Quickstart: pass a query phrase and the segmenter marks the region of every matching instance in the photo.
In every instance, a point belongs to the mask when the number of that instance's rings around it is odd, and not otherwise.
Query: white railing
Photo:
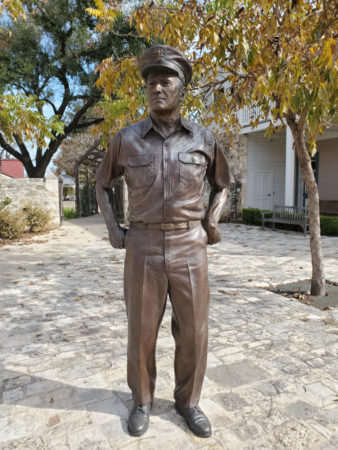
[[[259,115],[260,111],[260,107],[244,107],[243,109],[239,111],[239,121],[242,127],[247,126],[249,126],[251,121],[255,120]]]

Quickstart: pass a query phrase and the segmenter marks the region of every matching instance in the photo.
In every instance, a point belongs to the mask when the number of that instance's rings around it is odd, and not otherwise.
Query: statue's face
[[[180,79],[173,74],[159,71],[151,71],[147,77],[147,85],[146,89],[149,107],[151,111],[162,112],[169,112],[177,109],[185,94],[185,89]]]

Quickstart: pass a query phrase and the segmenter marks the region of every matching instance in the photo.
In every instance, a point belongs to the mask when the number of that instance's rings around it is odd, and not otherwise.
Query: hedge
[[[324,235],[334,236],[338,236],[338,216],[330,216],[322,215],[320,216],[321,224],[321,234]]]
[[[268,210],[262,210],[255,208],[244,208],[242,211],[242,219],[244,223],[252,225],[261,225],[262,223],[262,218],[261,214],[262,212],[266,213],[268,218],[268,214],[269,212],[271,216],[272,215],[272,211]]]
[[[262,225],[262,220],[261,213],[264,212],[268,218],[268,214],[272,215],[272,210],[262,210],[255,208],[244,208],[242,211],[242,219],[244,223],[251,225]],[[338,216],[334,216],[320,215],[321,225],[321,234],[324,235],[334,236],[338,236]],[[277,228],[289,230],[297,230],[300,228],[296,225],[284,224],[276,224]]]

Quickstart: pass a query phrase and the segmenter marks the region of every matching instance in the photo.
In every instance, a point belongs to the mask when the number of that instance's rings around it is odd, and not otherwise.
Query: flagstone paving
[[[156,394],[149,430],[139,439],[128,436],[126,423],[131,403],[130,394],[126,382],[126,320],[122,288],[124,251],[111,249],[102,219],[100,215],[66,222],[61,228],[26,242],[20,242],[0,248],[0,370],[1,388],[0,411],[0,449],[201,449],[310,449],[333,450],[338,448],[338,309],[320,310],[268,291],[264,287],[309,278],[311,273],[309,240],[300,233],[287,233],[235,224],[221,224],[222,243],[209,248],[209,268],[211,291],[210,328],[208,367],[200,405],[212,421],[213,435],[208,439],[199,439],[191,434],[173,406],[173,341],[170,330],[170,303],[167,308],[160,331],[157,349],[158,375]],[[326,277],[338,283],[338,237],[323,237]]]

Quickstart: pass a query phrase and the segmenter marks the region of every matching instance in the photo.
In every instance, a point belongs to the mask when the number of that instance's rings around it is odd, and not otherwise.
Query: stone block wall
[[[50,226],[54,228],[60,226],[59,192],[59,182],[57,176],[51,175],[45,178],[11,178],[0,176],[0,201],[4,200],[7,196],[12,201],[9,207],[14,210],[22,210],[29,203],[39,206],[49,211],[51,216]]]
[[[234,137],[230,147],[227,147],[225,153],[230,167],[230,171],[232,175],[233,182],[231,195],[232,197],[229,196],[229,206],[233,217],[235,213],[234,209],[236,206],[236,219],[240,217],[242,213],[242,209],[245,204],[247,180],[247,135],[241,135],[239,134]],[[236,205],[234,205],[234,197],[236,197]]]
[[[247,139],[246,135],[236,135],[230,143],[228,137],[219,133],[219,140],[224,149],[224,152],[228,162],[231,175],[231,184],[228,195],[227,201],[222,211],[221,220],[226,221],[233,220],[237,220],[241,215],[242,208],[245,203],[246,189],[247,159]],[[204,193],[204,202],[206,203],[208,198],[207,193]]]
[[[245,204],[246,188],[247,160],[247,139],[246,135],[238,135],[234,137],[230,146],[229,141],[226,135],[218,134],[219,140],[224,150],[224,152],[228,162],[231,176],[231,184],[228,193],[228,197],[221,214],[221,221],[225,221],[236,220],[241,217],[242,208]],[[203,196],[203,202],[205,207],[208,207],[210,188],[209,184],[206,181]]]

